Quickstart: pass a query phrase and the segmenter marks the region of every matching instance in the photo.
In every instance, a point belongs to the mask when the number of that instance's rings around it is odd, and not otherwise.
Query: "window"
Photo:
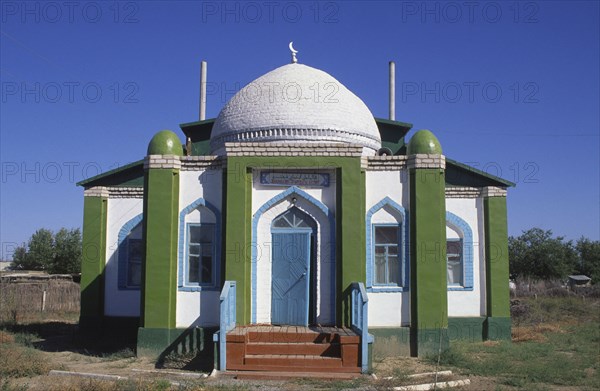
[[[296,207],[293,207],[278,217],[273,220],[272,225],[273,228],[311,228],[315,230],[316,226],[310,217]]]
[[[142,229],[142,214],[139,215],[130,220],[121,227],[118,236],[118,290],[139,290],[142,282],[142,264],[143,252]]]
[[[402,286],[402,273],[400,261],[400,225],[374,225],[374,285],[391,285]]]
[[[449,239],[447,242],[447,282],[448,286],[460,287],[464,285],[463,260],[463,242],[459,239]]]
[[[191,285],[215,285],[215,224],[188,224],[188,239],[187,251],[188,255],[187,270],[187,282]]]
[[[474,288],[474,268],[473,231],[468,223],[460,217],[448,211],[446,212],[447,262],[447,287],[448,291],[472,291]]]
[[[131,238],[127,240],[127,274],[126,283],[127,287],[139,287],[141,284],[141,277],[142,255],[142,239],[133,239]]]

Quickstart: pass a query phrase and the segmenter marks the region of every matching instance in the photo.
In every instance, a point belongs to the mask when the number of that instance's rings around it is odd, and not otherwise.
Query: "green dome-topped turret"
[[[408,144],[407,151],[407,155],[422,154],[435,154],[442,155],[442,148],[440,142],[432,132],[428,130],[419,130],[413,135]]]
[[[149,155],[170,155],[183,156],[183,148],[181,143],[177,135],[173,132],[169,130],[163,130],[156,133],[153,137],[148,146],[147,153]]]

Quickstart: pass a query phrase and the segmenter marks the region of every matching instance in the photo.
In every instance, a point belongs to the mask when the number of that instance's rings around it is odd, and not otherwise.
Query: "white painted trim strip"
[[[449,370],[444,370],[446,371],[431,372],[421,373],[409,375],[406,377],[411,378],[420,378],[430,376],[435,376],[437,372],[438,377],[439,376],[451,376],[453,371]]]
[[[451,387],[465,386],[470,384],[470,379],[461,380],[442,382],[432,383],[413,385],[397,387],[392,388],[397,391],[424,391],[436,389],[453,388]]]
[[[166,370],[150,370],[134,368],[130,370],[133,372],[146,373],[147,373],[167,375],[172,375],[193,378],[207,378],[209,374],[203,373],[188,373]]]
[[[127,380],[128,378],[123,376],[103,374],[90,373],[82,372],[76,372],[57,370],[51,370],[48,375],[55,376],[68,376],[88,378],[104,380]]]

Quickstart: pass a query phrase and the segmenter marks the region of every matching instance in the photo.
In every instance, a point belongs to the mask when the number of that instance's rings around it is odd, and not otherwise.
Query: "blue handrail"
[[[361,372],[365,374],[368,370],[368,345],[371,341],[371,337],[368,333],[368,299],[366,290],[364,284],[360,282],[353,282],[351,285],[351,326],[354,331],[360,335],[361,353]]]
[[[220,317],[219,340],[219,370],[224,371],[226,370],[226,337],[227,333],[236,327],[236,281],[225,281],[225,283],[220,296]]]

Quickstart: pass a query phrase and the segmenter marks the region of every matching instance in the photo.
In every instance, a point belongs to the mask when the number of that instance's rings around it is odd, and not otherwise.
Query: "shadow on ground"
[[[53,322],[46,322],[23,324],[4,324],[0,326],[1,328],[13,333],[22,335],[21,339],[26,340],[26,344],[30,345],[40,350],[50,352],[57,352],[68,351],[85,355],[103,357],[109,356],[118,353],[124,356],[135,356],[135,336],[130,333],[108,332],[103,332],[99,331],[86,333],[80,331],[78,324],[74,323],[51,321]]]

